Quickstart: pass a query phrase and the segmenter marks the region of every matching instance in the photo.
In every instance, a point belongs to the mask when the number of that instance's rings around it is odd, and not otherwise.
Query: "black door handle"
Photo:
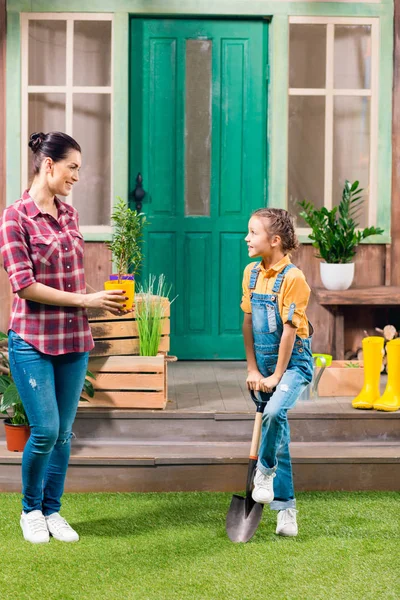
[[[132,193],[132,195],[136,205],[136,210],[139,214],[142,210],[142,204],[143,200],[146,195],[146,193],[144,189],[143,188],[143,181],[141,173],[138,173],[138,174],[136,178],[136,184],[135,188]]]

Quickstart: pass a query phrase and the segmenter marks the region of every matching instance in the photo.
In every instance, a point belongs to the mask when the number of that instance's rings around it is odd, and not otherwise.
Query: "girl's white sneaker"
[[[28,513],[21,512],[20,525],[22,529],[23,535],[26,540],[32,543],[48,543],[50,538],[45,518],[40,510],[35,510]]]
[[[254,488],[252,492],[252,497],[255,502],[263,504],[268,504],[272,502],[274,498],[273,481],[275,474],[274,472],[270,475],[265,475],[257,468],[254,479]]]
[[[283,536],[292,537],[297,536],[298,532],[298,527],[296,517],[297,510],[293,508],[288,508],[278,512],[276,534]]]
[[[65,542],[74,542],[79,541],[79,536],[78,534],[59,513],[53,513],[45,518],[47,525],[48,531],[52,537],[60,541]]]

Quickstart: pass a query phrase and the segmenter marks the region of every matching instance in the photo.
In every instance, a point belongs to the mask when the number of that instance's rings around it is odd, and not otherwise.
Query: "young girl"
[[[80,537],[59,513],[69,458],[73,424],[86,372],[89,352],[94,345],[85,309],[90,307],[106,309],[120,315],[124,294],[123,289],[86,294],[84,272],[84,243],[78,227],[78,215],[75,208],[59,200],[57,196],[67,196],[78,181],[81,162],[81,148],[73,138],[61,132],[39,133],[31,134],[29,145],[32,151],[33,181],[30,189],[24,192],[21,198],[5,210],[0,221],[0,243],[4,266],[8,273],[12,289],[15,294],[9,328],[9,353],[11,372],[29,420],[31,434],[24,451],[22,460],[23,508],[20,523],[25,539],[33,543],[48,543],[50,535],[63,542],[76,542]]]
[[[303,273],[291,263],[289,254],[299,246],[295,233],[293,218],[286,210],[267,208],[255,211],[249,222],[249,232],[246,238],[249,257],[260,257],[262,261],[250,263],[244,270],[242,308],[244,312],[243,332],[248,370],[247,387],[252,390],[273,393],[264,410],[260,451],[254,482],[253,498],[256,502],[270,504],[272,510],[279,510],[276,533],[285,536],[296,536],[298,532],[290,453],[289,454],[290,432],[287,414],[312,378],[313,365],[311,347],[310,327],[305,312],[309,300],[310,290]]]

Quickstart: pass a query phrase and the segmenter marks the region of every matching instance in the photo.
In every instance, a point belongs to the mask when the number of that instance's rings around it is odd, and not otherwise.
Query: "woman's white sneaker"
[[[20,525],[22,529],[23,535],[26,540],[32,543],[48,543],[50,538],[45,518],[40,510],[35,510],[28,513],[21,512]]]
[[[265,475],[257,468],[254,480],[254,488],[252,492],[252,497],[255,502],[263,504],[268,504],[272,502],[274,498],[273,484],[273,480],[275,476],[275,472],[270,475]]]
[[[296,517],[297,510],[293,508],[287,508],[289,509],[282,510],[278,512],[276,534],[283,536],[292,537],[297,536],[298,533],[298,529]]]
[[[74,542],[79,541],[79,535],[67,522],[59,513],[53,513],[45,518],[47,525],[48,531],[52,537],[60,541],[65,542]]]

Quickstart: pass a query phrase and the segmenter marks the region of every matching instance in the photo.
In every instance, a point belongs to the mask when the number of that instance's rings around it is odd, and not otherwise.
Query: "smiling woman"
[[[90,307],[106,309],[116,314],[123,313],[124,290],[115,290],[86,294],[83,262],[84,252],[83,238],[79,230],[77,209],[59,200],[59,196],[67,196],[78,181],[81,162],[81,148],[74,139],[62,132],[40,133],[30,135],[29,146],[33,153],[33,179],[31,187],[23,193],[22,197],[4,211],[0,224],[0,242],[3,261],[15,296],[8,330],[10,369],[29,421],[31,434],[25,447],[22,464],[23,510],[20,523],[25,539],[33,543],[49,542],[49,534],[64,542],[78,541],[79,536],[59,514],[70,451],[73,424],[86,372],[89,352],[94,345],[85,309]]]

